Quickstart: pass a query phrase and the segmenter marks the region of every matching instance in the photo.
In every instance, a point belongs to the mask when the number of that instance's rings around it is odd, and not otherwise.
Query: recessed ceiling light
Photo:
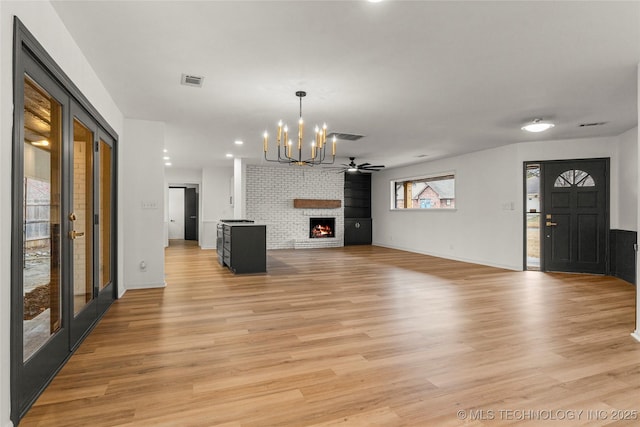
[[[164,155],[163,160],[170,160],[170,157],[169,156],[165,156]]]
[[[163,152],[166,153],[169,151],[167,149],[163,149]]]
[[[34,141],[30,143],[35,146],[44,147],[49,146],[49,141],[47,140],[42,140],[38,141]]]
[[[233,156],[233,154],[229,153],[227,153],[226,156],[228,158],[232,158]]]
[[[170,166],[173,164],[171,162],[167,162],[166,161],[165,166]]]
[[[375,3],[381,2],[383,0],[368,0],[368,2]]]
[[[542,132],[552,128],[555,126],[552,122],[544,121],[540,118],[536,118],[529,123],[523,126],[521,129],[530,132]]]
[[[241,140],[236,140],[233,142],[237,145],[242,145],[243,143],[243,141]]]

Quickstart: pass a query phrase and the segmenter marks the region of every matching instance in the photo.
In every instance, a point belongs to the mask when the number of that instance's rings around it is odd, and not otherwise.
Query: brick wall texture
[[[344,246],[344,211],[343,207],[332,209],[297,209],[293,207],[293,198],[310,199],[339,199],[344,206],[344,174],[332,170],[315,167],[301,166],[271,167],[267,166],[246,165],[246,213],[248,218],[267,225],[267,249],[318,248]],[[309,239],[309,221],[310,217],[334,217],[336,221],[335,238]]]

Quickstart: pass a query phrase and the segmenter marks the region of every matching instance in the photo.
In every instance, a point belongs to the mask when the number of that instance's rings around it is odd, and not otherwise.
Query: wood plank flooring
[[[217,264],[215,251],[204,251],[190,244],[176,244],[166,249],[166,288],[130,291],[117,301],[22,421],[21,426],[314,426],[599,425],[639,425],[640,413],[640,344],[628,335],[634,330],[635,286],[611,277],[508,271],[372,246],[303,250],[269,251],[267,275],[235,276]]]

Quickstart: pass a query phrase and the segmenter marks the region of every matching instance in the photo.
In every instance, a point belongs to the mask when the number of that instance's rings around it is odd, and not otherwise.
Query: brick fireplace
[[[343,246],[344,238],[344,174],[319,168],[291,166],[268,166],[246,165],[246,217],[267,225],[267,249],[316,248],[336,247]],[[310,218],[334,218],[334,238],[310,238]],[[335,202],[327,205],[332,207],[294,207],[294,199],[330,200]]]

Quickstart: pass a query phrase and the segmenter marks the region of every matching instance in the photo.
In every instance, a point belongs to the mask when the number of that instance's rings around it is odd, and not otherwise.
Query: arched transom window
[[[554,187],[593,187],[596,185],[594,179],[587,172],[576,169],[568,170],[560,174],[556,179],[554,183]]]

